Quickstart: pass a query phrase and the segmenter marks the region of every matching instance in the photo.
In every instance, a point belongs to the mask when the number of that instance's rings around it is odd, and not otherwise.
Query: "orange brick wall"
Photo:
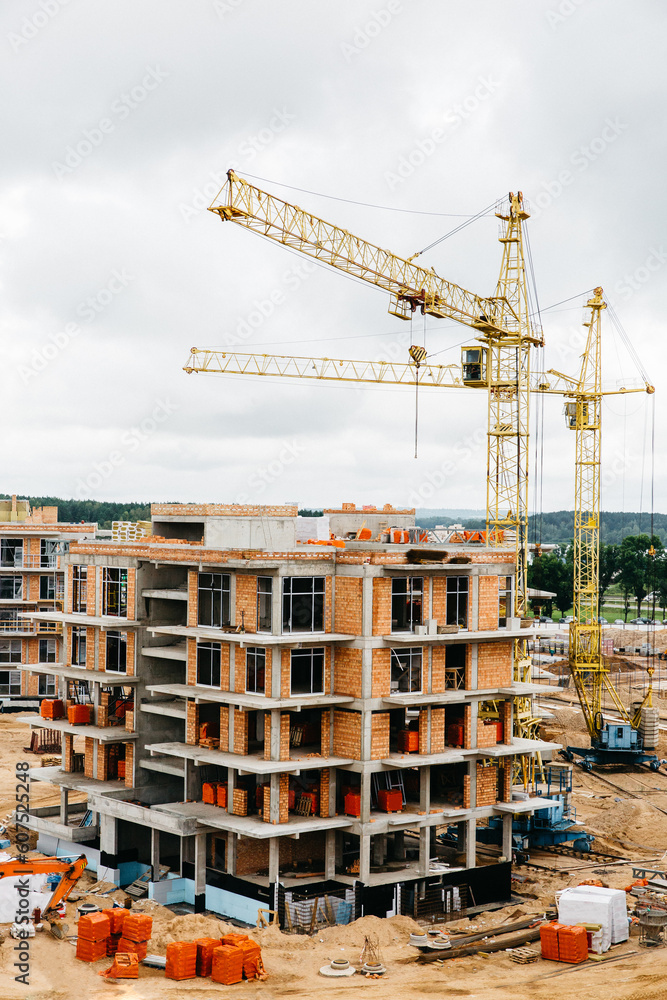
[[[90,778],[94,777],[95,742],[93,738],[85,737],[84,773],[86,777]]]
[[[391,662],[391,650],[387,649],[373,649],[372,654],[372,688],[371,697],[376,698],[385,697],[390,695]]]
[[[379,578],[373,578],[373,635],[384,635],[391,633],[391,579]]]
[[[248,712],[241,709],[234,709],[234,753],[248,755]]]
[[[387,757],[390,751],[390,714],[388,713],[373,713],[371,723],[371,752],[370,759],[377,760]]]
[[[325,632],[332,632],[332,576],[325,576]]]
[[[291,678],[290,673],[290,649],[282,649],[281,652],[281,686],[280,684],[281,697],[289,697],[290,695]]]
[[[188,700],[186,704],[186,743],[190,745],[195,745],[198,743],[199,721],[199,709],[197,704],[193,700]]]
[[[472,714],[471,707],[469,704],[464,706],[464,747],[468,749],[472,748]]]
[[[136,620],[136,568],[129,568],[127,571],[127,618],[130,620]]]
[[[361,713],[337,710],[333,714],[333,754],[339,756],[357,760],[361,760]]]
[[[444,646],[439,646],[434,644],[432,651],[431,686],[431,693],[443,693],[446,689],[445,676],[445,659],[446,651]]]
[[[195,569],[188,572],[188,626],[193,627],[197,626],[198,610],[198,573]]]
[[[229,746],[229,706],[223,705],[220,709],[220,750],[223,752],[228,752]]]
[[[281,713],[280,720],[280,760],[289,760],[290,752],[290,713]]]
[[[503,743],[507,744],[511,744],[512,738],[512,729],[511,725],[512,709],[512,704],[508,701],[501,702],[501,719],[503,723]]]
[[[86,669],[93,670],[95,669],[95,637],[96,631],[94,627],[88,627],[86,630]]]
[[[480,807],[492,805],[497,802],[498,776],[498,770],[496,766],[492,764],[486,765],[478,761],[476,769],[477,773],[477,787],[476,806]]]
[[[440,753],[445,751],[445,708],[431,708],[431,740],[430,753]]]
[[[488,748],[497,744],[497,731],[495,725],[486,725],[482,720],[478,720],[477,725],[477,748]]]
[[[74,736],[70,734],[65,734],[64,739],[64,753],[62,763],[63,770],[69,773],[73,772],[73,759],[74,753],[73,746]]]
[[[335,587],[335,622],[334,631],[353,634],[361,634],[362,628],[362,579],[351,577],[337,577]]]
[[[418,728],[419,740],[418,749],[420,754],[425,754],[429,753],[428,736],[428,710],[425,708],[419,711]]]
[[[97,611],[97,603],[98,583],[101,567],[97,567],[90,565],[87,568],[87,586],[86,615],[96,615]]]
[[[336,649],[334,671],[334,690],[335,694],[349,695],[360,699],[362,692],[362,650],[341,647]]]
[[[330,754],[331,739],[330,741],[331,727],[331,715],[329,709],[323,709],[321,715],[321,755],[327,758]]]
[[[67,614],[71,614],[73,605],[72,596],[73,567],[71,564],[66,567],[66,595],[65,610]]]
[[[329,789],[330,772],[328,768],[323,768],[320,772],[320,802],[319,815],[322,817],[329,817],[330,802]]]
[[[134,767],[135,745],[131,742],[125,743],[125,786],[131,789],[134,785]]]
[[[196,685],[196,662],[197,658],[196,647],[196,639],[188,637],[187,640],[187,685]]]
[[[431,617],[435,618],[439,623],[444,624],[446,620],[446,577],[434,577],[433,582],[432,611]]]
[[[478,690],[491,689],[508,685],[512,682],[512,644],[510,640],[506,642],[480,643],[478,647],[478,663],[477,667],[478,679]]]
[[[135,642],[136,636],[134,631],[127,631],[126,662],[126,674],[130,676],[135,676]]]
[[[98,670],[102,671],[106,670],[106,632],[101,629],[97,629],[97,638],[98,654],[97,658],[98,662]]]
[[[480,630],[487,629],[498,629],[498,576],[479,576],[478,605],[478,626]]]
[[[108,780],[108,747],[98,741],[97,750],[97,779],[104,781]]]
[[[245,631],[255,632],[257,628],[257,576],[236,574],[236,624],[240,625],[243,619]]]

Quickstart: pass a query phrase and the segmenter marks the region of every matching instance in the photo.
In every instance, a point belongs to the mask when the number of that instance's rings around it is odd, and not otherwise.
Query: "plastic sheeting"
[[[557,894],[558,912],[559,923],[570,925],[583,923],[590,924],[600,924],[602,928],[602,951],[606,952],[612,944],[627,940],[628,936],[627,902],[625,892],[621,890],[590,886],[579,886],[566,889]]]

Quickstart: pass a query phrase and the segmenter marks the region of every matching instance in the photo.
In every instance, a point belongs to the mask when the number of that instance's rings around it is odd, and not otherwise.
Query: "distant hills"
[[[651,534],[651,514],[644,512],[611,512],[603,511],[600,516],[601,540],[603,544],[618,544],[628,535]],[[529,516],[529,525],[528,536],[530,541],[539,541],[545,544],[568,544],[573,536],[574,510],[566,511],[546,512],[536,516]],[[421,527],[432,528],[437,524],[461,523],[468,528],[481,528],[485,527],[484,512],[479,512],[474,516],[454,516],[453,512],[447,509],[439,511],[417,509],[416,520]],[[667,546],[667,514],[655,513],[653,517],[653,532]]]

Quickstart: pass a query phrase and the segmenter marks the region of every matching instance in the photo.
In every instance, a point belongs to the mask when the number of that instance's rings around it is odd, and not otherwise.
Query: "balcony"
[[[31,620],[17,618],[13,619],[0,620],[0,636],[10,635],[41,636],[53,636],[62,634],[62,622],[40,621],[35,622]]]
[[[60,560],[59,556],[53,555],[26,555],[18,554],[12,559],[6,559],[0,563],[0,570],[12,570],[16,569],[33,570],[56,570],[60,569]]]

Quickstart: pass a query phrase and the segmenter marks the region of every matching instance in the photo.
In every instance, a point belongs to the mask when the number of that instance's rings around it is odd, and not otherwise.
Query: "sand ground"
[[[155,1000],[171,997],[198,1000],[223,994],[231,999],[260,1000],[282,997],[300,1000],[318,995],[333,1000],[375,995],[386,1000],[417,1000],[426,996],[486,1000],[653,1000],[667,998],[667,947],[650,951],[639,947],[636,935],[607,954],[628,956],[610,964],[579,967],[541,960],[529,965],[514,964],[504,952],[458,959],[430,965],[417,965],[417,952],[407,944],[409,933],[418,928],[409,917],[396,917],[386,920],[368,916],[348,926],[324,929],[312,937],[284,934],[274,927],[249,932],[261,944],[268,980],[226,987],[201,979],[176,982],[165,979],[163,972],[141,967],[138,981],[106,981],[97,974],[112,963],[109,958],[90,965],[76,960],[73,941],[59,941],[44,932],[31,939],[30,986],[15,983],[13,940],[8,937],[0,947],[0,1000],[28,997],[32,1000],[108,999]],[[576,770],[574,798],[579,818],[597,838],[596,848],[636,860],[667,860],[667,773],[634,772],[604,774],[605,780]],[[469,931],[488,929],[532,913],[541,914],[554,903],[554,891],[594,877],[608,885],[622,888],[632,880],[630,865],[600,867],[583,861],[532,854],[533,867],[517,867],[514,885],[520,901],[502,910],[447,925]],[[139,905],[155,918],[149,951],[164,955],[168,941],[218,935],[232,929],[218,918],[200,915],[176,916],[169,910],[147,902]],[[27,758],[34,767],[38,758],[24,753],[28,730],[15,715],[0,716],[0,819],[8,815],[14,799],[14,762]],[[367,934],[377,934],[388,974],[379,981],[356,975],[346,979],[326,979],[318,974],[319,968],[335,957],[345,957],[356,964]],[[583,737],[583,721],[577,709],[554,709],[548,735],[564,742],[577,742]],[[31,797],[35,805],[57,804],[59,794],[40,782],[32,782]],[[75,904],[69,903],[67,921],[74,929]],[[90,901],[111,906],[111,897],[90,897]],[[85,874],[80,885],[92,884],[93,878]],[[667,757],[667,742],[658,752]]]

